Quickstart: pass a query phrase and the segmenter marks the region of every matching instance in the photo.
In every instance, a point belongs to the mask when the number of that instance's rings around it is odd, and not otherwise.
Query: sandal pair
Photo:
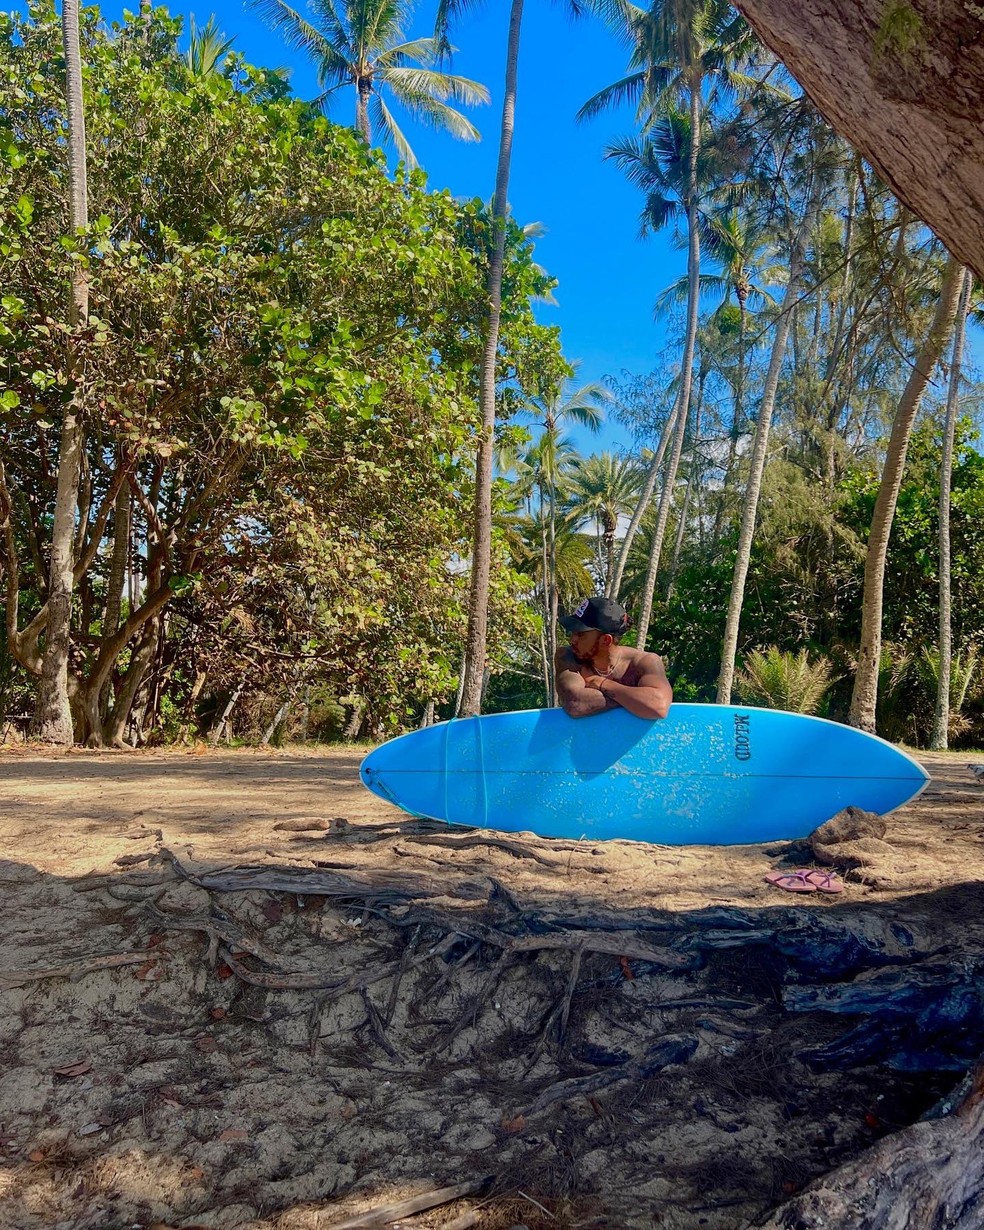
[[[816,868],[805,868],[789,871],[772,871],[765,876],[765,881],[785,891],[810,893],[817,892],[833,895],[844,891],[844,884],[834,873]]]

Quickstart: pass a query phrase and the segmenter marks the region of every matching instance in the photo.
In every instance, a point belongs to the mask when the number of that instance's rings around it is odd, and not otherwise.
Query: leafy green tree
[[[0,490],[9,651],[22,669],[35,674],[48,614],[45,563],[57,485],[53,464],[59,419],[74,395],[62,338],[73,336],[64,290],[71,268],[84,265],[91,294],[85,340],[84,453],[74,521],[69,687],[77,739],[119,743],[137,711],[152,715],[163,677],[193,710],[210,691],[295,684],[295,666],[362,706],[371,728],[406,725],[408,695],[447,696],[464,625],[463,579],[451,563],[466,552],[465,518],[473,498],[470,458],[487,226],[481,204],[425,191],[419,174],[393,182],[360,140],[285,96],[282,82],[239,61],[229,73],[195,76],[177,51],[178,24],[159,12],[112,35],[87,10],[85,90],[90,122],[90,187],[93,221],[80,238],[70,233],[58,118],[64,110],[58,79],[29,66],[54,61],[60,28],[50,7],[38,4],[27,18],[0,17],[0,80],[9,174],[0,181],[1,334],[7,354],[0,423],[7,446]],[[507,336],[534,328],[527,289],[547,284],[525,239],[507,249]],[[497,619],[526,636],[530,620],[513,612],[522,577],[503,565],[493,595]]]

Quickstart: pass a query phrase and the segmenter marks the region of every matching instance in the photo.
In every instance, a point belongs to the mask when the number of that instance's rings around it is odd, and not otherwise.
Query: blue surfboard
[[[884,815],[918,795],[929,776],[912,758],[880,738],[825,719],[767,709],[679,703],[663,721],[642,720],[619,708],[590,718],[572,719],[560,709],[533,710],[453,720],[404,735],[378,747],[361,762],[361,780],[370,790],[408,812],[456,824],[566,838],[628,839],[665,844],[743,844],[802,838],[849,804]]]

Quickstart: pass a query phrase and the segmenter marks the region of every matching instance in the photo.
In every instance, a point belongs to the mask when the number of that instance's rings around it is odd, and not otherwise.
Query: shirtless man
[[[570,635],[570,647],[559,648],[555,659],[558,695],[565,712],[572,717],[586,717],[618,706],[643,719],[660,719],[666,717],[672,701],[672,692],[661,658],[656,654],[618,644],[618,637],[629,627],[627,612],[617,603],[601,596],[583,600],[572,615],[560,617],[559,622]]]

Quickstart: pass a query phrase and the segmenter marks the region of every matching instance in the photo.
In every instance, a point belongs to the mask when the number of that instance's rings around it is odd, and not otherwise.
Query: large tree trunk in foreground
[[[824,1176],[762,1223],[762,1230],[980,1230],[984,1200],[984,1084],[979,1070],[967,1098],[955,1112],[940,1119],[917,1123],[882,1140],[851,1163]]]
[[[906,384],[895,417],[870,529],[864,576],[861,641],[849,719],[852,725],[871,733],[875,732],[878,677],[882,640],[883,591],[889,539],[905,466],[908,445],[917,412],[930,378],[953,328],[963,271],[959,262],[952,255],[947,263],[936,311],[927,337]]]
[[[941,5],[940,0],[795,0],[736,0],[764,43],[785,63],[829,122],[871,163],[895,194],[934,230],[959,260],[984,277],[984,125],[984,16],[981,5],[968,0]]]
[[[73,725],[69,702],[68,673],[73,588],[75,518],[80,471],[82,427],[80,421],[83,380],[81,346],[78,330],[88,317],[88,273],[80,264],[73,262],[68,313],[73,336],[69,338],[68,378],[74,390],[62,417],[49,572],[48,612],[44,653],[34,726],[36,735],[45,741],[69,746],[73,741]],[[68,122],[69,220],[73,235],[88,226],[86,144],[79,34],[79,9],[77,0],[64,0],[62,20]]]
[[[512,0],[507,52],[505,89],[493,211],[494,245],[488,276],[489,316],[480,377],[480,424],[476,466],[475,510],[465,674],[459,715],[474,715],[480,711],[486,652],[491,559],[492,484],[496,381],[495,376],[500,322],[507,211],[507,198],[514,124],[523,0]]]

